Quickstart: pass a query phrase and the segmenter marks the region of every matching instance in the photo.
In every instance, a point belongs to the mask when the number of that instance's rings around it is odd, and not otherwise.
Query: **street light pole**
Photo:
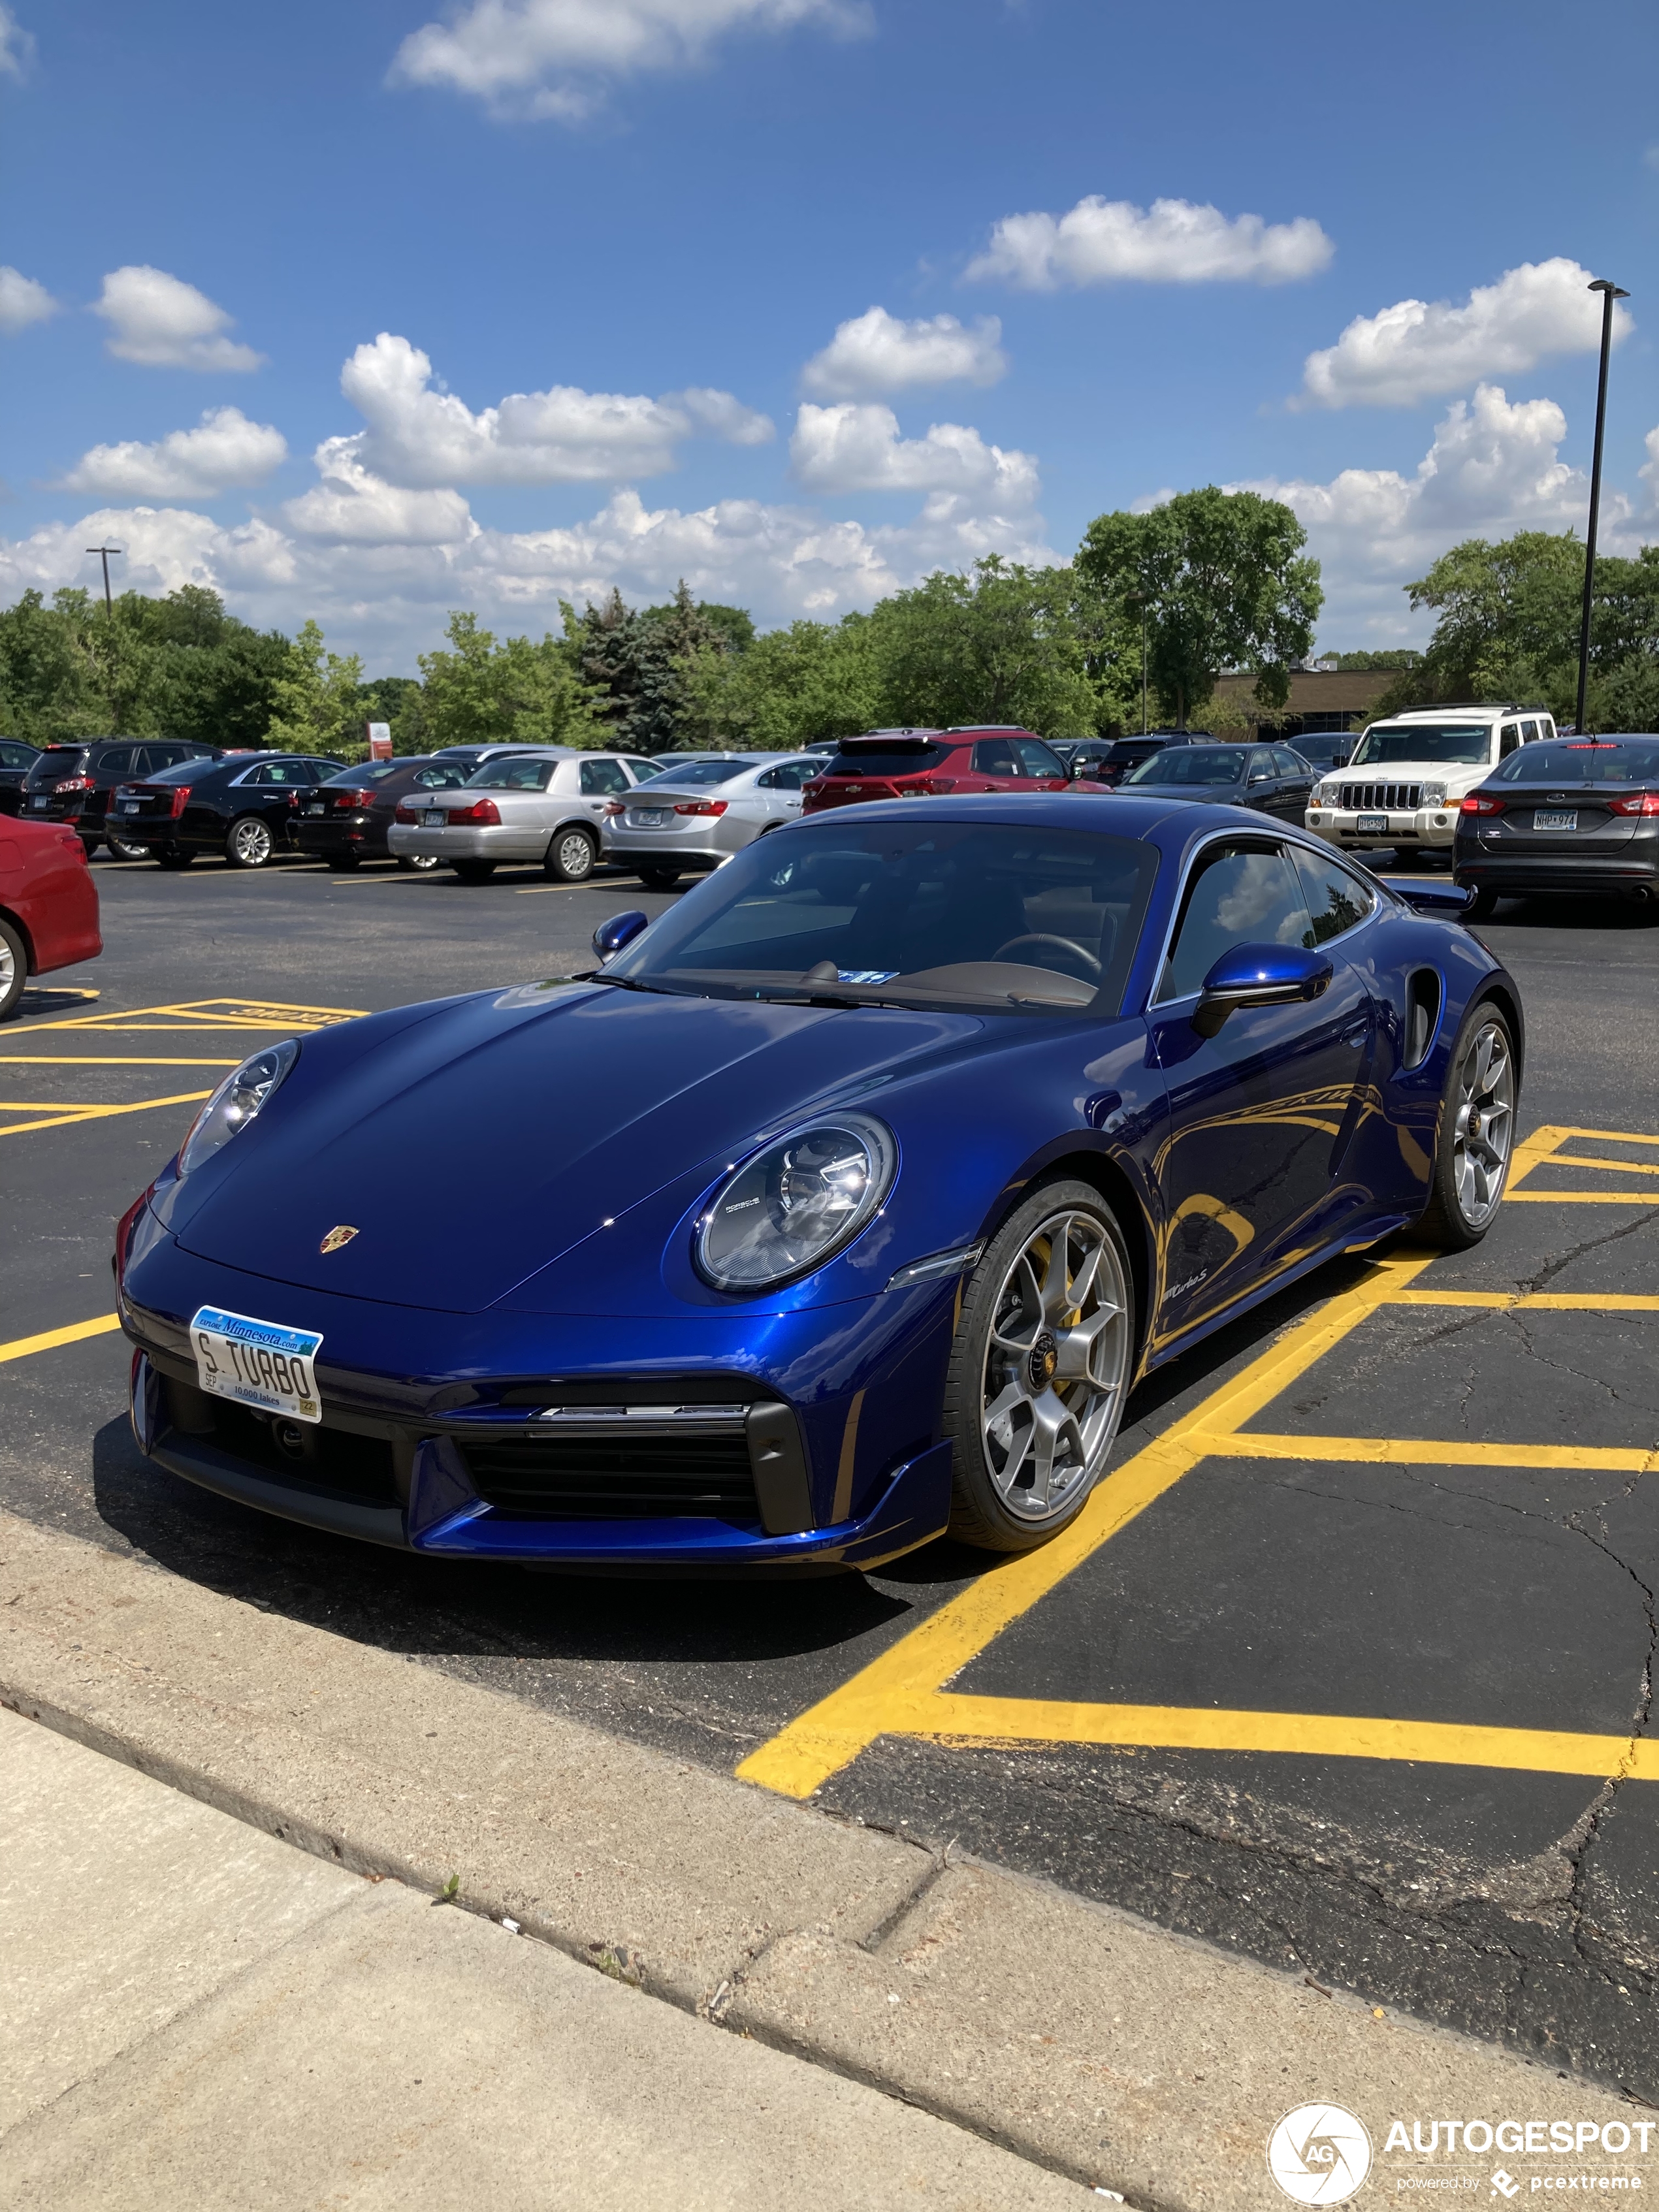
[[[123,549],[101,545],[98,548],[84,549],[88,553],[98,553],[102,562],[103,580],[106,605],[106,614],[112,621],[112,604],[108,563],[111,554],[124,557]]]
[[[1608,368],[1614,301],[1630,295],[1608,280],[1595,280],[1587,289],[1602,295],[1603,307],[1598,389],[1584,573],[1575,724],[1581,736],[1584,729],[1595,568],[1596,551]]]

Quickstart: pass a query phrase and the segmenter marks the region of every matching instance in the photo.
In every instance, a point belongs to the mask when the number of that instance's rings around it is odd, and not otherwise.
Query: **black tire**
[[[237,817],[230,826],[224,842],[224,854],[230,866],[242,869],[256,869],[268,866],[276,852],[276,840],[269,824],[260,816],[250,814]]]
[[[86,858],[88,863],[94,860],[103,839],[96,838],[89,840],[83,837],[82,841]]]
[[[1094,1187],[1066,1179],[1038,1187],[992,1237],[963,1293],[944,1396],[944,1432],[954,1446],[951,1534],[969,1544],[1002,1553],[1023,1553],[1047,1541],[1076,1517],[1107,1463],[1133,1373],[1136,1325],[1133,1274],[1122,1230]],[[1046,1317],[1049,1285],[1027,1268],[1031,1252],[1046,1250],[1052,1267],[1056,1238],[1044,1232],[1062,1222],[1067,1262],[1054,1333]],[[1094,1280],[1106,1285],[1097,1308],[1085,1292],[1078,1325],[1059,1326],[1075,1284],[1071,1259],[1095,1249]],[[1063,1467],[1051,1435],[1049,1477],[1042,1474],[1037,1446],[1044,1410],[1053,1419],[1073,1417]],[[1016,1399],[1000,1430],[987,1409]],[[1091,1371],[1069,1376],[1060,1371],[1081,1354]],[[1048,1495],[1053,1480],[1062,1484],[1057,1498]]]
[[[0,1022],[11,1018],[18,1012],[27,982],[27,955],[24,941],[16,928],[9,922],[0,918]]]
[[[1466,1012],[1450,1054],[1442,1097],[1429,1202],[1417,1225],[1419,1236],[1445,1251],[1466,1250],[1482,1241],[1497,1216],[1512,1160],[1519,1091],[1513,1036],[1507,1019],[1494,1002],[1485,999]],[[1501,1047],[1504,1081],[1496,1082],[1496,1059],[1480,1067],[1481,1045],[1490,1036]],[[1473,1087],[1465,1079],[1474,1073]]]
[[[636,872],[642,885],[649,890],[665,892],[672,890],[679,881],[680,871],[650,867],[641,867]]]
[[[430,872],[442,865],[438,855],[398,855],[397,865],[399,870],[407,872]]]
[[[457,860],[453,864],[453,872],[462,882],[469,884],[481,884],[489,881],[493,876],[498,863],[485,860]]]
[[[555,832],[544,859],[544,872],[551,882],[578,884],[590,879],[599,858],[599,843],[589,830],[579,825],[567,824]]]
[[[361,857],[354,853],[325,855],[326,866],[330,872],[346,873],[356,872],[361,866]]]
[[[155,856],[161,868],[171,872],[181,870],[192,865],[198,856],[197,849],[173,845],[155,848]]]
[[[106,833],[105,841],[112,860],[121,862],[146,861],[153,857],[152,849],[148,845],[132,842],[112,833]]]

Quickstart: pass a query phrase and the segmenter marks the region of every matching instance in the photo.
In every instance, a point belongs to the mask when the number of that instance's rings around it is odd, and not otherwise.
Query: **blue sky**
[[[1400,586],[1460,536],[1582,524],[1595,393],[1593,274],[1620,277],[1633,294],[1613,366],[1605,544],[1659,537],[1659,294],[1644,298],[1659,210],[1659,129],[1651,114],[1659,19],[1640,5],[1118,5],[1038,0],[462,0],[446,16],[419,0],[232,9],[197,0],[9,0],[0,52],[0,599],[95,575],[82,549],[107,535],[143,588],[210,581],[249,618],[294,627],[308,613],[378,672],[410,669],[458,605],[504,629],[556,628],[559,596],[665,597],[678,576],[770,622],[843,611],[979,551],[1064,560],[1093,514],[1206,481],[1273,488],[1295,504],[1327,568],[1326,649],[1420,638]]]

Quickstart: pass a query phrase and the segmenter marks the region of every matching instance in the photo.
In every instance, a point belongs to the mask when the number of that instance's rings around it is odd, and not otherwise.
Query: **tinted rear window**
[[[942,744],[927,744],[902,748],[840,751],[830,760],[823,773],[832,776],[887,778],[918,774],[945,759],[951,749]]]
[[[1516,752],[1498,769],[1493,780],[1511,783],[1561,785],[1597,782],[1620,783],[1646,782],[1659,780],[1659,737],[1616,739],[1609,742],[1566,741],[1533,744]]]
[[[744,761],[705,758],[685,763],[669,770],[659,779],[652,779],[676,787],[709,787],[726,782],[745,771],[751,764]]]
[[[30,771],[27,780],[29,784],[48,785],[58,778],[76,773],[84,765],[88,755],[88,749],[82,746],[52,746],[41,752]]]
[[[394,760],[364,764],[356,768],[342,769],[324,780],[326,785],[368,787],[381,782],[387,777],[399,772],[406,764]]]

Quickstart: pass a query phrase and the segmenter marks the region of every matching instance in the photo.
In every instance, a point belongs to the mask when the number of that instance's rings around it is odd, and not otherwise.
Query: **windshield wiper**
[[[669,985],[647,982],[619,975],[609,975],[595,971],[582,979],[623,989],[668,995],[690,995]]]

